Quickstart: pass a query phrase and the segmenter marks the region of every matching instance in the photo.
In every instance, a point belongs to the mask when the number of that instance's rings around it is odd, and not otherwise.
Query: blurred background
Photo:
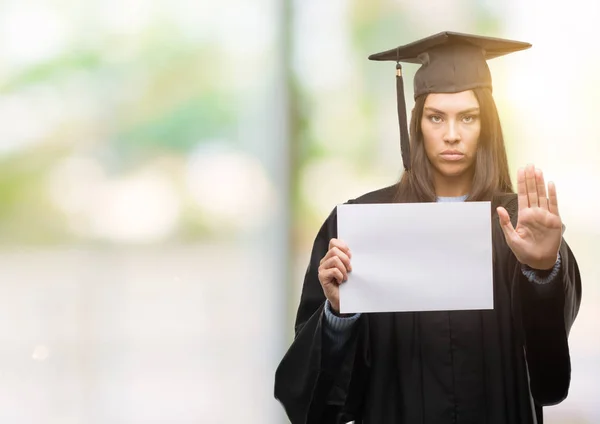
[[[600,57],[597,52],[600,3],[590,0],[571,0],[568,5],[543,1],[441,0],[416,1],[290,0],[229,0],[196,2],[189,0],[0,0],[0,422],[64,424],[145,423],[285,423],[285,414],[273,396],[273,372],[293,337],[293,322],[309,252],[318,228],[335,205],[396,181],[402,168],[396,117],[394,64],[369,62],[366,56],[447,29],[532,42],[533,49],[490,62],[513,176],[518,168],[532,161],[556,182],[566,238],[578,258],[584,281],[583,305],[571,334],[573,377],[569,399],[546,411],[547,423],[600,423],[600,339],[597,327],[600,303],[600,197],[600,138],[597,100],[600,96]],[[408,109],[412,108],[412,78],[417,66],[405,66]]]

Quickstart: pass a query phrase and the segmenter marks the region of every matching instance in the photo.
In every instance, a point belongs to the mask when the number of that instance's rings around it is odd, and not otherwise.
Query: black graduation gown
[[[518,207],[515,193],[496,197],[492,203],[494,310],[439,312],[362,314],[353,328],[353,335],[337,358],[330,354],[328,344],[323,338],[323,310],[325,299],[317,274],[320,260],[327,252],[329,240],[337,235],[336,210],[332,212],[317,235],[306,274],[296,320],[294,341],[279,365],[275,375],[275,396],[283,405],[292,423],[344,423],[354,420],[358,423],[487,424],[542,424],[542,406],[557,404],[567,396],[571,372],[568,342],[568,333],[578,311],[581,297],[581,280],[576,260],[564,240],[561,245],[561,273],[554,283],[542,286],[533,284],[522,274],[520,265],[506,243],[495,211],[498,204],[506,207],[515,226]],[[390,203],[396,188],[392,186],[365,195],[348,203]]]

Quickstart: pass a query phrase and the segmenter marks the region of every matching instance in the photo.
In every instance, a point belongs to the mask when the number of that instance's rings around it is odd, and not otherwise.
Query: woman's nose
[[[454,143],[460,141],[461,137],[456,124],[452,121],[449,121],[446,130],[444,137],[444,141],[445,141],[449,143]]]

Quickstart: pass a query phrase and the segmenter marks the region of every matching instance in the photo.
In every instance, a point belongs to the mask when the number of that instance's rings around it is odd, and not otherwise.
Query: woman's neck
[[[472,175],[462,175],[455,177],[442,176],[438,174],[434,176],[434,184],[436,196],[441,197],[458,197],[467,195],[471,191],[472,181]]]

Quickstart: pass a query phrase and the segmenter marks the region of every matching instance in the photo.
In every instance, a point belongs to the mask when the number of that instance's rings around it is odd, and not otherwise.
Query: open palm
[[[532,164],[525,169],[519,169],[517,179],[518,191],[518,221],[515,229],[512,224],[508,212],[502,207],[497,208],[498,213],[507,244],[520,262],[533,268],[542,270],[551,269],[556,262],[562,238],[562,223],[558,210],[556,189],[553,183],[548,183],[548,196],[546,192],[546,186],[542,171],[535,169]]]

